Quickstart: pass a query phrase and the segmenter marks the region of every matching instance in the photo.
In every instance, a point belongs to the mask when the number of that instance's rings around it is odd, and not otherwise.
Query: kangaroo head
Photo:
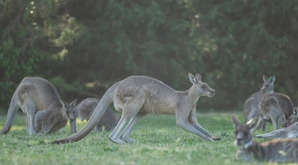
[[[283,125],[283,127],[287,127],[295,123],[296,122],[298,122],[298,108],[296,107],[294,107],[293,112],[293,113],[289,118]]]
[[[235,129],[235,135],[234,140],[235,138],[234,144],[241,148],[246,148],[252,145],[252,141],[253,137],[252,134],[252,130],[256,128],[259,124],[261,118],[258,118],[258,121],[254,120],[256,119],[251,119],[251,120],[247,122],[248,123],[244,125],[234,116],[232,116],[232,122]]]
[[[264,93],[268,94],[269,93],[273,93],[274,91],[274,86],[275,76],[273,76],[275,75],[271,76],[268,80],[266,76],[263,76],[264,83],[263,84],[262,89],[261,87],[261,92]]]
[[[202,83],[202,79],[200,74],[196,74],[196,76],[195,76],[190,73],[189,72],[189,76],[190,82],[194,83],[193,84],[193,89],[196,94],[200,96],[204,96],[213,97],[215,94],[215,90],[209,87],[207,83],[203,82]]]
[[[69,104],[65,103],[67,102],[61,101],[62,107],[62,114],[69,122],[70,123],[71,123],[76,120],[77,113],[75,108],[74,108],[76,103],[77,99],[73,101]]]

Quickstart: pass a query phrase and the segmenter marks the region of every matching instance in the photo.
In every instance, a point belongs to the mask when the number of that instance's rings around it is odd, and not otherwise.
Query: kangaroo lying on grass
[[[278,129],[278,125],[277,120],[279,120],[281,124],[282,125],[293,113],[293,104],[290,98],[286,95],[279,93],[273,93],[273,84],[275,80],[275,76],[271,77],[268,81],[264,75],[265,80],[263,81],[265,81],[261,89],[264,95],[259,105],[259,109],[260,108],[265,120],[271,120],[275,131],[276,130]]]
[[[243,109],[245,116],[245,122],[247,122],[251,120],[251,119],[255,119],[259,117],[260,116],[262,117],[259,126],[256,128],[262,128],[262,132],[266,132],[266,120],[263,119],[263,116],[261,111],[259,107],[259,103],[260,103],[264,95],[262,91],[258,91],[250,96],[245,102],[244,105],[244,109]],[[273,93],[274,85],[273,86],[274,81],[271,83],[268,81],[273,79],[274,79],[274,76],[271,76],[268,80],[264,75],[263,78],[264,83],[268,84],[270,89],[270,93]]]
[[[214,138],[201,126],[197,123],[196,114],[196,103],[201,95],[202,96],[214,97],[215,91],[202,81],[200,73],[195,76],[189,73],[189,78],[193,85],[188,91],[177,91],[158,80],[145,76],[131,76],[115,84],[107,90],[100,101],[90,119],[84,128],[74,135],[68,138],[52,142],[55,144],[73,142],[78,141],[86,136],[100,120],[102,116],[111,102],[114,102],[115,109],[122,112],[121,119],[109,137],[112,142],[119,143],[132,143],[136,141],[128,137],[138,121],[148,113],[165,114],[176,114],[177,125],[187,131],[195,134],[206,140],[219,140],[219,138]],[[125,124],[129,122],[127,126]]]
[[[298,137],[298,122],[297,122],[293,124],[288,127],[279,129],[269,133],[258,135],[256,135],[256,137],[261,138],[293,138]]]
[[[298,108],[296,107],[294,107],[293,112],[293,113],[289,118],[283,125],[283,127],[288,127],[297,122],[298,122]]]
[[[75,132],[76,123],[75,122],[75,117],[73,108],[75,104],[76,100],[69,104],[61,101],[58,93],[55,87],[51,83],[44,79],[37,77],[25,77],[21,82],[15,91],[11,100],[8,112],[6,121],[4,126],[0,132],[0,134],[4,134],[8,133],[11,127],[16,113],[19,107],[22,109],[25,114],[28,132],[29,136],[35,134],[35,128],[36,132],[47,133],[55,132],[66,125],[68,120],[69,120],[73,132]]]
[[[90,118],[95,108],[98,104],[100,100],[101,99],[93,98],[89,98],[85,99],[75,107],[77,111],[81,121],[85,120],[86,118],[87,122]],[[113,130],[117,124],[118,122],[118,120],[112,109],[109,106],[106,111],[103,115],[98,123],[94,128],[93,131],[96,132],[101,132],[102,130],[102,126],[105,126],[105,130],[108,131]]]
[[[269,142],[257,143],[259,142],[253,141],[251,130],[258,125],[261,119],[257,120],[259,121],[252,120],[248,122],[250,124],[242,125],[237,118],[233,116],[232,118],[232,122],[235,128],[235,143],[238,147],[236,154],[236,160],[249,161],[255,160],[279,162],[294,162],[292,161],[298,162],[298,139],[276,139]]]

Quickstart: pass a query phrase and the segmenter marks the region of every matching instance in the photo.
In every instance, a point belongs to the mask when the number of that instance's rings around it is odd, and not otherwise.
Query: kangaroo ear
[[[275,76],[274,75],[270,77],[269,80],[270,83],[274,83],[275,79]]]
[[[198,73],[197,72],[196,77],[197,81],[202,81],[202,78],[200,74]]]
[[[264,74],[263,76],[263,80],[264,82],[268,81],[268,79]]]
[[[246,123],[250,130],[252,131],[256,129],[260,123],[262,119],[260,115],[257,119],[252,119],[250,120]]]
[[[69,105],[75,107],[77,100],[76,98],[75,100],[70,103]]]
[[[233,124],[233,125],[235,128],[239,125],[241,125],[241,122],[234,116],[233,115],[231,119]]]
[[[64,102],[66,101],[60,100],[60,104],[61,103],[63,107],[66,107],[67,104]]]
[[[189,78],[190,82],[192,82],[194,84],[198,82],[195,76],[190,73],[189,74]]]

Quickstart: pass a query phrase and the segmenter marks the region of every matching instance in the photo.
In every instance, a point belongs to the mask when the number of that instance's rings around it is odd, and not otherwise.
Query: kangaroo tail
[[[14,119],[17,111],[19,107],[18,104],[17,92],[15,91],[11,100],[9,108],[7,115],[7,118],[3,127],[1,131],[0,130],[0,134],[7,134],[10,130]]]
[[[88,133],[92,131],[92,130],[99,121],[102,116],[107,109],[109,105],[113,100],[113,96],[117,87],[119,83],[117,83],[115,84],[106,91],[108,92],[105,93],[96,107],[91,117],[87,123],[84,128],[82,128],[79,132],[68,138],[55,141],[50,144],[72,143],[78,141],[85,137]]]
[[[278,130],[268,133],[259,135],[256,135],[256,137],[261,138],[287,138],[287,131],[285,131],[282,129]]]

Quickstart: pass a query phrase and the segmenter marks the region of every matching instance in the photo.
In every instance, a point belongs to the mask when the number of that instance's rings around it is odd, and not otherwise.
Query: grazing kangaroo
[[[261,138],[294,138],[298,137],[298,122],[297,122],[293,124],[288,127],[279,129],[277,130],[275,130],[269,133],[258,135],[256,135],[256,137]]]
[[[44,79],[37,77],[25,77],[21,82],[15,91],[11,100],[8,112],[6,121],[4,126],[0,132],[0,134],[4,134],[8,133],[11,127],[16,113],[19,107],[20,107],[25,114],[28,132],[29,136],[35,134],[35,127],[37,132],[50,133],[58,130],[66,125],[68,119],[71,125],[71,128],[75,128],[75,118],[72,118],[73,114],[71,109],[74,107],[76,100],[69,104],[61,101],[58,93],[55,87],[51,83]]]
[[[102,116],[111,102],[114,102],[115,109],[122,112],[121,119],[109,137],[112,142],[119,143],[132,143],[136,141],[128,137],[138,121],[148,113],[165,114],[176,114],[177,124],[179,126],[185,130],[199,136],[205,140],[219,140],[219,138],[212,137],[201,125],[197,123],[196,114],[196,103],[201,95],[211,97],[215,95],[215,91],[202,81],[200,73],[195,76],[189,73],[189,78],[192,83],[192,85],[190,89],[186,91],[177,91],[158,80],[145,76],[131,76],[115,84],[107,90],[101,99],[90,119],[84,128],[74,135],[68,138],[52,142],[55,144],[73,142],[78,141],[87,135],[100,120]],[[125,124],[129,122],[127,126]]]
[[[253,138],[251,130],[258,126],[261,119],[257,121],[252,119],[248,124],[242,125],[238,119],[234,116],[232,116],[232,122],[235,128],[235,143],[238,147],[236,154],[236,160],[248,161],[257,160],[265,161],[282,162],[298,162],[298,139],[277,139],[267,142],[259,143],[253,140]]]
[[[93,98],[89,98],[85,99],[75,107],[77,111],[81,121],[85,120],[86,118],[87,122],[90,118],[94,110],[98,104],[100,100],[101,99]],[[113,111],[109,106],[106,111],[103,115],[98,123],[94,128],[93,131],[96,132],[101,132],[102,130],[102,126],[105,126],[105,130],[108,131],[113,130],[119,121]]]
[[[262,128],[262,132],[266,132],[266,120],[263,119],[263,116],[261,111],[259,107],[259,103],[260,103],[264,95],[263,92],[259,91],[253,94],[245,101],[243,110],[245,115],[245,122],[247,122],[251,120],[251,119],[255,119],[259,117],[260,116],[262,117],[259,126],[256,128]],[[269,81],[270,79],[271,81],[274,77],[275,76],[271,76],[268,80],[264,75],[263,78],[264,83],[269,84],[270,93],[273,93],[274,85],[273,86],[274,80],[271,84]]]
[[[289,118],[283,125],[283,127],[288,127],[297,122],[298,122],[298,108],[296,107],[294,107],[293,112],[293,113]]]
[[[275,131],[276,130],[278,129],[278,125],[277,120],[279,120],[281,124],[281,125],[292,115],[293,111],[293,104],[290,98],[286,95],[279,93],[273,93],[273,84],[275,80],[275,76],[273,76],[268,80],[264,75],[264,83],[261,89],[264,95],[260,103],[259,104],[259,109],[260,107],[262,113],[265,120],[271,120]]]

